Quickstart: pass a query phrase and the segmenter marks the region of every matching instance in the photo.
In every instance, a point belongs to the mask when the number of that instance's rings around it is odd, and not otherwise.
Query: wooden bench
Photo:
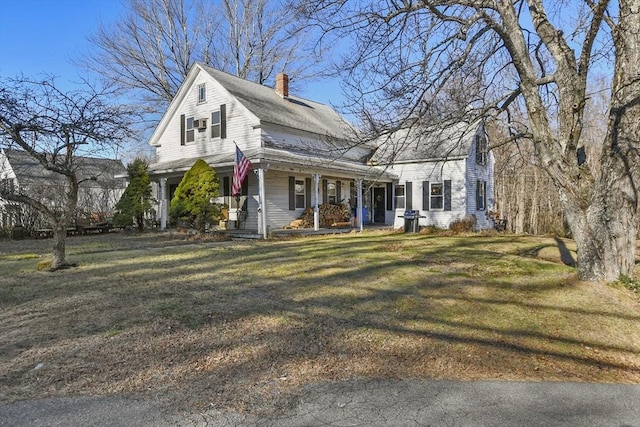
[[[84,218],[75,218],[75,226],[77,233],[83,234],[87,234],[88,232],[97,231],[101,233],[107,232],[111,229],[111,225],[107,222],[96,222],[90,219]]]
[[[343,217],[339,215],[330,215],[332,216],[327,216],[325,220],[326,220],[330,228],[341,228],[348,227],[352,226],[350,221],[344,221],[344,217]]]

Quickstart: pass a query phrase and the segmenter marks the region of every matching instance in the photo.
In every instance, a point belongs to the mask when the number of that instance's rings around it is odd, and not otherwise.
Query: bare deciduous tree
[[[96,179],[94,175],[88,174],[81,159],[85,156],[111,149],[131,137],[130,130],[135,116],[127,107],[110,105],[108,101],[111,93],[88,86],[84,89],[66,92],[60,91],[53,79],[35,80],[20,78],[4,81],[0,89],[0,145],[22,150],[37,162],[40,168],[49,174],[46,186],[37,189],[29,186],[0,186],[0,199],[27,205],[44,215],[52,228],[54,240],[51,269],[57,269],[67,267],[65,249],[67,230],[78,204],[78,189],[84,181]]]
[[[113,24],[101,25],[96,34],[88,38],[96,50],[81,62],[119,88],[132,91],[149,112],[161,113],[173,98],[192,65],[198,61],[246,79],[262,84],[274,78],[279,71],[286,71],[290,75],[292,88],[303,79],[314,63],[313,57],[304,51],[303,32],[294,32],[294,16],[286,11],[277,0],[128,0],[125,16]]]
[[[542,0],[396,0],[370,1],[326,0],[315,1],[299,0],[298,10],[325,31],[325,37],[353,38],[355,44],[341,67],[357,108],[370,123],[385,122],[400,126],[416,122],[426,98],[436,93],[452,79],[464,77],[472,63],[475,74],[483,76],[484,87],[473,109],[465,109],[469,119],[491,116],[504,120],[513,140],[528,139],[532,141],[536,162],[549,177],[558,194],[564,215],[578,247],[578,274],[585,280],[616,280],[620,275],[633,276],[635,267],[636,233],[640,179],[640,77],[637,66],[640,62],[640,2],[633,0],[546,1]],[[590,95],[588,88],[593,69],[610,66],[612,76],[605,132],[596,149],[589,153],[584,149],[585,109]],[[525,118],[516,124],[511,113],[514,107],[522,108]]]

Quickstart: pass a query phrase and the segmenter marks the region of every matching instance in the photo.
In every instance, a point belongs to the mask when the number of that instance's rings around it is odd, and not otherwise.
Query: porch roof
[[[254,167],[268,167],[269,169],[280,170],[303,171],[309,173],[319,173],[325,175],[333,175],[355,179],[362,178],[367,180],[382,181],[393,181],[399,179],[396,175],[382,168],[348,160],[339,157],[329,158],[319,155],[305,154],[279,149],[262,147],[258,149],[248,149],[243,152]],[[197,159],[187,158],[170,161],[149,164],[149,176],[156,177],[181,174],[189,170]],[[206,162],[218,170],[233,169],[235,154],[222,153],[201,157]]]

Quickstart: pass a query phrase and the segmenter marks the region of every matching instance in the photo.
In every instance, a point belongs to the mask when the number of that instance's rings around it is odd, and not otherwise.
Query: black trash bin
[[[25,229],[20,225],[15,225],[12,230],[12,239],[17,240],[21,240],[25,238]]]
[[[419,220],[420,216],[418,210],[406,210],[403,215],[404,219],[404,233],[419,233]]]

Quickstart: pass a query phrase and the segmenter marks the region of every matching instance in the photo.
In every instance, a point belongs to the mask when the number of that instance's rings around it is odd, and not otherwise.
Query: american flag
[[[241,151],[236,144],[236,156],[234,166],[234,170],[232,184],[232,196],[238,196],[241,192],[242,184],[251,166],[251,164]]]

